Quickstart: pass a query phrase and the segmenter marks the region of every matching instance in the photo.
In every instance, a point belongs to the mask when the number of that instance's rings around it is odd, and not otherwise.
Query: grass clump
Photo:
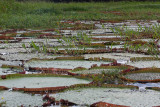
[[[77,11],[82,12],[83,11],[87,11],[87,9],[83,7],[70,6],[72,7],[66,6],[68,7],[64,7],[63,10],[64,11]]]
[[[0,0],[0,22],[1,28],[34,28],[38,29],[57,28],[58,26],[57,22],[61,21],[62,20],[73,20],[71,21],[80,20],[98,20],[109,21],[113,22],[119,20],[139,19],[148,20],[159,19],[158,16],[160,14],[159,10],[160,2],[96,2],[84,3],[86,2],[80,3],[61,3],[47,2],[41,1],[35,2],[37,1],[18,2],[14,0]]]
[[[114,29],[112,27],[111,29],[115,34],[119,34],[121,37],[126,38],[126,40],[123,45],[125,51],[133,52],[144,53],[148,55],[152,55],[157,57],[158,59],[159,51],[159,47],[157,43],[155,43],[159,40],[160,36],[159,37],[160,30],[160,26],[158,25],[151,26],[147,27],[146,26],[142,27],[139,23],[138,25],[137,23],[138,27],[136,30],[131,29],[131,30],[124,26],[121,27],[123,28],[118,28],[118,27]],[[150,41],[146,41],[138,40],[136,39],[151,39]]]
[[[121,73],[120,75],[118,70],[116,71],[111,71],[106,73],[102,71],[102,74],[96,75],[92,75],[93,83],[97,84],[101,84],[105,83],[110,84],[121,84],[124,82],[120,79],[121,77]]]

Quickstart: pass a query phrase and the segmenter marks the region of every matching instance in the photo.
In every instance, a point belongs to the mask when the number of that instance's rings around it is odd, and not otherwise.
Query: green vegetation
[[[127,85],[120,84],[114,85],[116,84],[75,84],[77,85],[73,85],[66,89],[62,91],[59,92],[64,92],[72,90],[76,90],[80,91],[80,89],[91,88],[113,88],[126,89],[135,89],[139,87],[135,86]]]
[[[131,30],[124,26],[121,28],[118,27],[114,29],[112,27],[111,30],[116,34],[117,34],[126,39],[125,43],[124,44],[124,50],[126,51],[133,52],[144,53],[146,54],[155,56],[157,59],[159,54],[159,49],[157,44],[156,43],[157,39],[158,41],[160,37],[159,35],[160,31],[160,25],[158,25],[147,27],[143,27],[139,25],[138,29],[136,30]],[[151,39],[150,41],[146,42],[147,41],[137,40],[138,39]]]
[[[158,68],[152,67],[154,68],[147,68],[135,71],[129,72],[127,74],[142,73],[160,73],[160,69]]]
[[[100,84],[104,83],[111,84],[121,84],[124,82],[120,79],[122,75],[118,73],[120,72],[117,70],[115,71],[111,71],[106,73],[103,71],[101,72],[103,73],[95,76],[96,75],[92,75],[93,82],[96,83]]]
[[[73,78],[73,76],[66,75],[50,74],[26,74],[28,75],[20,74],[9,74],[11,75],[7,75],[7,79],[21,78],[26,77],[60,77],[69,78]],[[79,76],[74,76],[74,77],[78,79],[82,79],[90,81],[92,81],[92,79],[90,78]]]
[[[102,67],[97,67],[91,68],[91,70],[94,69],[109,69],[113,70],[111,69],[118,70],[119,71],[128,69],[128,67],[123,65],[119,66],[108,66],[104,67],[106,66]]]
[[[79,42],[84,42],[90,44],[91,43],[91,39],[90,36],[89,36],[84,33],[78,33],[77,36],[71,36],[67,38],[68,37],[63,36],[61,41],[59,38],[58,41],[59,39],[59,43],[61,43],[61,45],[65,47],[66,44],[67,48],[65,48],[66,53],[68,54],[72,54],[76,55],[83,54],[84,51],[85,53],[86,48],[85,45],[81,44],[83,45],[79,44]],[[80,49],[83,50],[82,52],[77,51]]]
[[[5,29],[6,28],[20,28],[18,29],[27,28],[43,29],[52,28],[58,28],[60,20],[73,20],[71,21],[78,20],[95,20],[114,21],[118,21],[130,19],[138,20],[142,19],[146,20],[155,19],[160,19],[160,10],[159,12],[160,6],[160,2],[108,2],[102,3],[104,2],[98,3],[91,2],[89,3],[61,3],[39,2],[31,2],[33,1],[27,2],[16,2],[13,0],[0,0],[0,27]]]
[[[0,102],[0,106],[4,105],[5,103],[6,105],[6,101],[2,102],[4,101]],[[3,100],[3,96],[1,99]]]

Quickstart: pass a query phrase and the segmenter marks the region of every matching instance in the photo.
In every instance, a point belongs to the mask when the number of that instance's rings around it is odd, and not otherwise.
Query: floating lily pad
[[[42,58],[40,59],[45,58],[54,58],[56,57],[52,55],[52,56],[47,55],[40,53],[35,54],[37,53],[28,53],[30,54],[26,53],[18,53],[16,54],[7,54],[0,57],[4,58],[6,60],[29,60],[33,58]]]
[[[157,105],[160,105],[159,98],[160,100],[160,93],[156,91],[150,90],[145,91],[147,92],[134,91],[129,89],[125,89],[109,88],[88,88],[84,89],[80,89],[68,91],[60,93],[53,95],[57,99],[64,99],[73,102],[77,104],[83,104],[90,105],[96,102],[102,101],[105,102],[113,104],[129,106],[141,107],[139,106],[145,107],[149,107]],[[145,97],[145,101],[144,99]]]
[[[147,68],[151,67],[155,67],[160,68],[160,61],[138,61],[136,62],[132,62],[128,63],[129,65],[134,66],[140,68],[146,68],[147,66]]]
[[[42,106],[43,102],[42,97],[41,95],[32,95],[24,93],[19,92],[5,91],[0,91],[0,96],[1,100],[0,98],[0,103],[2,102],[6,103],[1,106],[13,107],[17,107],[22,105],[25,106],[26,106],[28,107],[29,105],[33,107],[34,106]]]
[[[62,61],[64,60],[59,61],[55,60],[51,61],[47,61],[43,60],[45,61],[31,61],[25,64],[26,67],[45,67],[46,69],[46,67],[50,68],[48,67],[58,68],[62,68],[73,69],[79,67],[90,68],[93,64],[97,64],[99,67],[102,63],[104,64],[108,64],[112,62],[97,61],[80,61],[76,60],[78,61],[74,60],[70,60],[64,61],[66,60]]]
[[[5,80],[1,80],[0,83],[1,86],[5,86],[9,88],[15,87],[18,88],[25,88],[23,87],[30,88],[35,88],[50,87],[64,86],[68,86],[76,84],[87,84],[91,82],[91,81],[74,78],[60,77],[27,77],[29,78],[25,77],[23,78],[9,79]]]
[[[125,75],[125,79],[126,78],[134,80],[151,80],[160,79],[160,73],[132,73],[134,74],[129,74]]]

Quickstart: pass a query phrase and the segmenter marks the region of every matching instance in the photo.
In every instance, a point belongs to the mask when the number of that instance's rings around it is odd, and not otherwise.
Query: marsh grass
[[[120,72],[117,70],[115,71],[111,71],[106,73],[103,71],[101,72],[103,73],[95,76],[96,75],[92,75],[93,82],[96,83],[101,84],[105,83],[110,84],[120,84],[124,82],[120,79],[122,75],[118,73]]]
[[[137,30],[129,29],[125,26],[122,26],[122,28],[116,27],[115,29],[111,28],[112,31],[116,34],[120,35],[122,37],[126,38],[126,40],[123,47],[124,47],[124,51],[128,51],[135,52],[143,53],[155,56],[157,59],[159,54],[159,49],[157,44],[156,41],[160,39],[159,32],[160,34],[160,24],[147,27],[143,27],[139,24],[138,23],[138,28]],[[145,41],[139,40],[135,40],[138,39],[151,39],[151,40],[147,42]]]
[[[59,25],[56,23],[62,20],[116,20],[120,20],[135,19],[133,20],[140,19],[144,19],[150,20],[155,19],[159,19],[160,12],[159,10],[160,6],[160,2],[100,2],[94,3],[96,2],[86,3],[53,3],[40,1],[38,2],[29,1],[31,2],[16,2],[13,0],[0,0],[0,27],[3,28],[36,28],[40,29],[55,28]],[[119,13],[118,14],[113,12],[114,11],[118,11]]]

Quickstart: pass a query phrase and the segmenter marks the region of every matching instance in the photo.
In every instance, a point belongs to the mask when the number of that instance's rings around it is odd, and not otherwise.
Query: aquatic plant
[[[140,69],[130,70],[132,69],[125,70],[121,72],[123,76],[121,78],[122,80],[130,82],[138,82],[142,83],[155,82],[159,82],[160,80],[160,79],[154,79],[150,78],[147,76],[149,79],[145,80],[147,79],[141,80],[140,78],[139,80],[135,79],[130,79],[126,77],[126,75],[130,75],[140,73],[160,73],[160,69],[158,68],[142,68],[144,69]]]
[[[7,36],[3,35],[1,35],[0,38],[0,40],[14,40],[14,37]]]
[[[104,102],[100,102],[102,101],[98,102],[97,102],[89,106],[92,107],[106,107],[104,106],[113,107],[130,107],[128,106],[120,105],[112,104]]]
[[[37,88],[18,88],[14,87],[13,90],[16,91],[23,91],[27,93],[38,94],[45,94],[58,92],[62,91],[68,88],[68,86],[62,86],[60,87],[51,87]]]
[[[66,37],[64,36],[61,38],[63,39],[58,41],[63,45],[61,46],[66,46],[63,44],[66,44],[67,48],[64,50],[68,53],[66,54],[71,54],[76,55],[83,54],[85,51],[85,45],[79,44],[77,43],[80,42],[84,42],[90,44],[91,42],[91,38],[85,33],[79,33],[75,36]],[[73,50],[72,48],[76,48],[77,50],[81,49],[79,50],[83,49],[80,53],[80,51]]]
[[[6,75],[2,75],[0,76],[1,78],[0,79],[6,79]]]
[[[86,59],[82,56],[75,56],[71,57],[56,57],[55,60],[84,60]]]
[[[77,106],[78,104],[71,102],[67,100],[61,99],[58,101],[56,101],[54,97],[50,97],[48,94],[42,98],[44,99],[42,100],[47,101],[41,106],[49,106],[53,105],[57,106],[55,105],[68,106]]]
[[[6,101],[2,101],[1,103],[0,101],[0,106],[4,106],[6,103]]]
[[[74,68],[74,69],[70,71],[73,72],[74,72],[82,70],[86,70],[86,68],[80,67],[76,67],[78,68]]]
[[[32,31],[28,33],[23,33],[19,36],[22,37],[38,37],[43,34],[41,32],[43,31]]]
[[[94,75],[92,75],[93,83],[100,84],[106,83],[109,84],[120,84],[124,82],[120,79],[121,75],[120,73],[119,75],[119,71],[111,71],[106,73],[103,71],[102,70],[102,74]]]
[[[158,68],[142,68],[140,69],[136,70],[138,69],[132,70],[130,71],[132,72],[128,72],[129,74],[136,73],[159,73],[160,71],[160,69]]]
[[[137,39],[150,38],[153,40],[151,41],[155,41],[159,38],[158,33],[160,33],[160,26],[158,25],[148,27],[144,27],[140,26],[140,24],[137,25],[139,26],[137,31],[128,29],[127,27],[118,28],[118,27],[114,29],[112,28],[111,28],[115,34],[117,34],[124,38],[127,38],[124,40],[126,40],[124,44],[124,51],[134,52],[143,53],[149,54],[157,57],[158,59],[159,51],[157,45],[156,46],[154,42],[147,42],[138,40],[139,41],[135,40],[132,40],[130,43],[129,40],[132,39]],[[144,35],[145,34],[147,35]]]
[[[23,70],[24,68],[20,66],[8,65],[2,64],[1,68],[7,68],[16,69]]]
[[[134,62],[135,61],[149,61],[156,60],[160,60],[160,58],[154,57],[134,57],[130,58],[130,61]]]
[[[146,83],[151,83],[160,82],[160,79],[148,80],[136,80],[130,79],[123,77],[120,78],[124,81],[131,82]]]
[[[0,86],[0,90],[8,90],[9,88],[2,86]]]
[[[25,52],[29,53],[29,51],[26,46],[24,42],[22,45],[22,47],[27,51]]]

